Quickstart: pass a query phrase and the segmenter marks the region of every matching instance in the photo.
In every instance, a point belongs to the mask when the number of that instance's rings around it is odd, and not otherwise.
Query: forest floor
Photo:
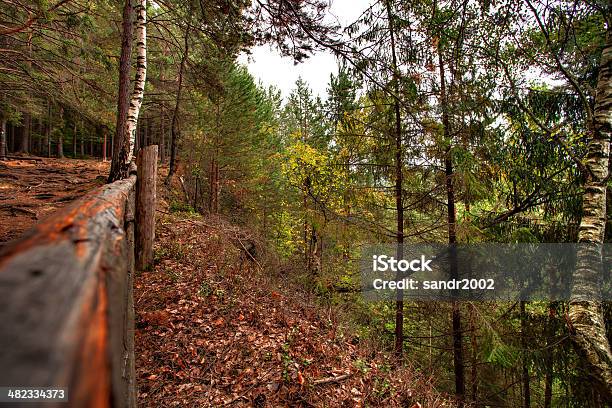
[[[19,158],[0,162],[0,245],[19,236],[39,221],[100,185],[105,183],[110,163],[97,160],[85,160],[42,158],[25,156]]]
[[[136,275],[134,293],[136,313],[136,362],[139,406],[230,407],[361,407],[370,406],[415,408],[453,406],[434,390],[431,384],[408,367],[395,367],[390,355],[363,344],[339,323],[334,310],[317,304],[307,292],[287,278],[288,272],[278,264],[272,268],[263,260],[249,256],[246,249],[250,242],[251,233],[220,218],[203,217],[189,212],[170,213],[166,201],[158,199],[159,207],[155,248],[155,264],[152,270]]]

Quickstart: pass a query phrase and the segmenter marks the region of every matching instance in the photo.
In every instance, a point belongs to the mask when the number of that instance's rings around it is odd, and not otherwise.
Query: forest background
[[[347,27],[337,27],[326,19],[328,4],[316,1],[213,1],[171,0],[124,2],[108,0],[0,1],[0,86],[1,156],[22,153],[59,157],[111,157],[118,176],[122,162],[123,120],[133,120],[133,149],[158,143],[160,163],[169,165],[169,181],[175,174],[183,188],[171,203],[171,210],[225,217],[257,232],[270,251],[291,268],[294,279],[314,291],[321,301],[344,308],[360,339],[394,351],[398,361],[407,360],[460,400],[488,406],[601,407],[612,397],[611,306],[577,297],[569,301],[499,303],[471,302],[420,302],[366,303],[361,300],[358,264],[362,247],[373,242],[420,243],[609,242],[608,167],[612,101],[610,7],[609,1],[510,1],[466,0],[375,1]],[[314,97],[308,83],[298,80],[289,96],[259,84],[237,58],[257,44],[271,44],[298,63],[322,48],[338,57],[339,71],[330,76],[326,98]],[[127,50],[126,28],[146,15],[144,82],[140,43]],[[121,113],[121,100],[141,83],[140,110]],[[586,279],[593,266],[586,266],[575,279]],[[136,72],[132,86],[120,80]]]

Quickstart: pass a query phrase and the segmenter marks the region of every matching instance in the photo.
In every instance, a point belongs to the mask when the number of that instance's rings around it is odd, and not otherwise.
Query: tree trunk
[[[43,134],[44,128],[43,123],[43,119],[42,115],[38,117],[37,132],[37,155],[42,156],[43,156],[43,150],[44,152],[43,143]]]
[[[127,169],[133,157],[137,123],[143,100],[146,81],[147,67],[146,22],[147,15],[146,12],[146,6],[147,0],[138,0],[134,8],[136,16],[136,45],[137,49],[136,66],[137,67],[134,82],[134,86],[129,107],[127,118],[127,123],[128,149],[125,161],[122,165]],[[124,177],[128,176],[125,173]]]
[[[165,137],[165,115],[163,105],[161,105],[160,110],[160,130],[159,151],[160,163],[163,164],[165,163],[165,142],[166,144]]]
[[[8,145],[8,149],[7,153],[16,151],[15,150],[15,129],[13,124],[9,123],[8,130],[7,129]]]
[[[80,144],[80,153],[81,157],[84,157],[85,155],[85,133],[83,132],[81,132],[81,136],[79,146]]]
[[[209,212],[212,214],[217,214],[219,211],[219,167],[218,162],[216,157],[213,157],[211,161],[210,170],[210,174],[209,178],[210,182]]]
[[[103,137],[102,156],[103,162],[106,162],[107,160],[107,146],[108,132],[108,128],[105,126],[104,125],[103,132]]]
[[[200,182],[200,178],[197,174],[194,180],[194,195],[192,203],[192,207],[197,211],[198,207],[198,201],[200,192],[199,189],[200,185],[199,180]]]
[[[578,235],[579,246],[569,309],[569,317],[573,342],[579,355],[583,358],[589,380],[607,402],[612,402],[612,354],[606,334],[606,325],[601,302],[594,300],[600,291],[602,266],[601,249],[605,232],[606,210],[606,186],[608,181],[610,144],[612,136],[612,42],[612,29],[608,27],[606,45],[602,53],[595,102],[593,121],[585,164],[588,174],[584,184],[582,215]]]
[[[73,125],[73,141],[72,139],[73,145],[73,157],[76,158],[77,156],[77,128],[76,119]]]
[[[304,192],[302,195],[302,203],[304,211],[304,219],[302,225],[302,236],[303,242],[304,260],[307,270],[310,266],[310,259],[308,245],[308,202],[306,193]]]
[[[51,157],[51,128],[52,124],[51,109],[51,104],[52,103],[48,102],[47,117],[47,124],[45,130],[45,137],[47,148],[47,157]]]
[[[23,153],[29,153],[30,148],[29,147],[31,128],[31,115],[28,113],[24,113],[24,120],[23,129],[20,148],[19,151]]]
[[[401,115],[399,102],[397,98],[399,94],[399,82],[400,78],[397,62],[394,25],[390,1],[386,0],[386,9],[388,21],[388,27],[390,35],[394,90],[395,94],[394,99],[394,133],[392,137],[395,142],[395,183],[396,223],[397,228],[396,237],[396,259],[403,259],[404,225],[403,193],[402,189],[403,183],[403,154],[401,124]],[[404,331],[403,327],[404,319],[404,295],[403,290],[397,290],[396,296],[395,325],[395,343],[394,352],[399,361],[403,356]],[[404,277],[398,272],[397,281]]]
[[[63,139],[65,126],[64,121],[64,109],[61,105],[60,108],[60,121],[62,125],[61,129],[59,129],[58,133],[57,154],[58,158],[64,158],[63,143]]]
[[[553,355],[552,344],[555,333],[555,302],[551,302],[549,305],[549,314],[546,323],[546,339],[545,362],[544,401],[544,408],[551,408],[552,406],[553,369]]]
[[[7,150],[6,128],[6,123],[7,123],[6,119],[3,115],[0,119],[0,160],[6,160]]]
[[[520,301],[520,315],[521,335],[522,361],[522,374],[521,372],[523,391],[523,408],[530,408],[531,404],[531,399],[530,378],[528,364],[528,355],[527,348],[528,350],[527,329],[526,301]]]
[[[440,101],[442,108],[443,138],[448,144],[445,154],[445,167],[447,202],[447,211],[448,241],[450,249],[450,255],[449,262],[451,279],[458,279],[458,270],[456,248],[456,211],[455,204],[454,183],[453,178],[454,174],[452,158],[452,135],[450,127],[450,120],[448,112],[444,61],[440,44],[438,44],[438,55],[440,82]],[[453,349],[453,355],[455,382],[455,392],[459,407],[463,406],[465,395],[464,362],[463,360],[462,341],[461,315],[459,305],[457,301],[453,300],[451,317],[452,325]]]
[[[31,124],[32,120],[30,112],[24,112],[24,124],[21,143],[20,151],[24,153],[30,153],[31,129]],[[26,64],[27,69],[29,75],[32,68],[32,39],[33,31],[28,29],[27,43],[28,51],[28,58]]]
[[[112,182],[126,177],[129,170],[126,164],[127,154],[130,147],[125,144],[129,144],[126,129],[129,98],[130,72],[130,60],[132,48],[133,27],[132,22],[134,11],[130,0],[125,0],[122,18],[122,39],[119,72],[118,108],[111,166],[108,182]]]
[[[176,171],[177,142],[178,140],[180,131],[178,127],[178,118],[179,112],[183,81],[184,70],[188,56],[189,50],[189,38],[190,26],[188,25],[186,29],[184,41],[184,51],[181,60],[178,76],[178,85],[174,110],[173,112],[171,124],[171,141],[170,152],[171,150],[170,159],[169,172],[165,182],[166,185],[170,185],[173,176]]]
[[[477,312],[476,307],[472,302],[470,305],[470,312],[469,317],[471,347],[472,351],[471,356],[472,360],[471,365],[471,398],[473,406],[478,406],[478,345],[477,341],[476,318]]]
[[[139,123],[138,122],[135,131],[136,136],[134,139],[134,150],[137,151],[140,149],[141,145],[140,140],[141,142],[141,127]]]
[[[58,137],[57,152],[58,158],[64,158],[63,145],[63,134],[61,131],[58,133]]]
[[[153,139],[153,131],[152,127],[153,119],[149,117],[146,122],[146,140],[145,145],[148,146],[153,144],[152,137]]]

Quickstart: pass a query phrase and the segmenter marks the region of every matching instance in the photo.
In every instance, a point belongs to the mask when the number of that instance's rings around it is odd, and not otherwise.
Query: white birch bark
[[[580,243],[572,293],[569,308],[569,317],[572,327],[572,337],[579,353],[585,361],[589,378],[606,401],[612,401],[612,354],[606,334],[606,325],[601,302],[596,300],[602,281],[602,258],[601,245],[604,240],[606,217],[606,197],[609,172],[610,143],[612,136],[612,32],[608,29],[606,46],[602,52],[598,82],[596,92],[592,131],[585,164],[589,173],[584,184],[582,215],[579,231],[578,242]]]
[[[136,60],[137,66],[133,89],[130,101],[127,120],[127,139],[129,142],[129,151],[126,160],[127,164],[133,160],[136,134],[136,130],[139,113],[143,99],[146,80],[147,64],[146,25],[147,14],[146,7],[147,0],[137,0],[134,7],[136,16],[136,30],[135,30],[137,54]]]

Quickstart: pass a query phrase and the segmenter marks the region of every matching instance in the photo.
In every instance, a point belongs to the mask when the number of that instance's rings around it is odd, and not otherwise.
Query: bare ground
[[[0,161],[0,244],[16,238],[39,221],[44,219],[54,212],[98,186],[104,183],[108,173],[109,163],[93,160],[57,159],[25,157],[19,159]]]

